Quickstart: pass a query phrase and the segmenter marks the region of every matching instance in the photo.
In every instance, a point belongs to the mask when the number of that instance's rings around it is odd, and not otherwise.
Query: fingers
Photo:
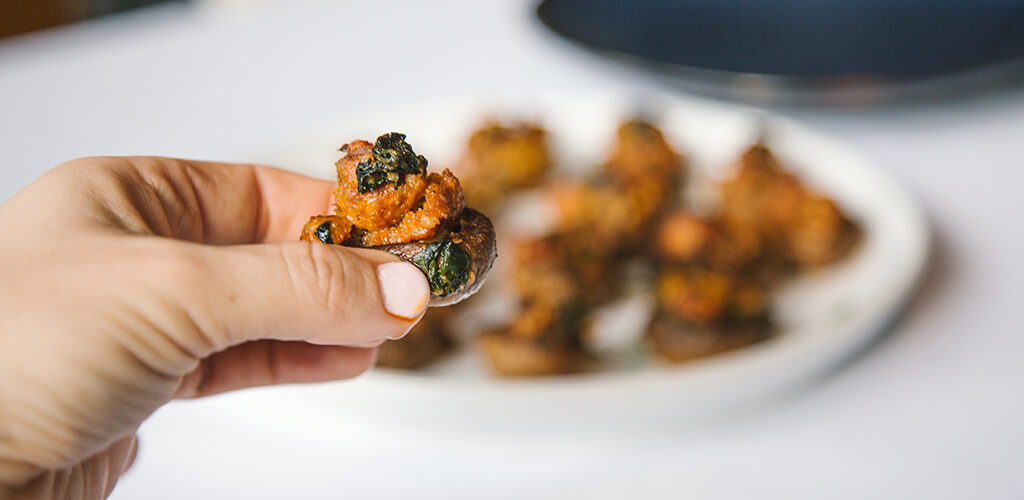
[[[182,265],[180,259],[173,260],[181,275],[172,276],[162,294],[170,293],[203,335],[201,339],[178,338],[178,342],[202,356],[245,342],[264,339],[308,342],[314,344],[355,346],[403,336],[424,313],[430,292],[425,278],[418,268],[384,252],[296,241],[291,243],[229,247],[194,246],[200,256],[194,265]]]
[[[139,442],[137,434],[132,436],[131,441],[131,448],[129,453],[123,463],[121,469],[120,474],[123,474],[133,467],[138,455]]]
[[[209,244],[240,244],[297,240],[303,225],[311,216],[327,213],[334,183],[268,167],[149,157],[91,159],[92,165],[99,164],[119,177],[127,197],[150,229],[159,235]]]
[[[188,161],[181,166],[188,174],[205,227],[203,242],[231,244],[292,241],[297,239],[303,226],[311,216],[327,213],[334,183],[268,167]]]
[[[185,376],[175,396],[181,398],[200,397],[243,388],[276,384],[318,382],[351,378],[369,369],[376,360],[376,350],[372,348],[363,348],[315,345],[303,342],[258,341],[243,344],[213,355],[202,361],[197,369]]]

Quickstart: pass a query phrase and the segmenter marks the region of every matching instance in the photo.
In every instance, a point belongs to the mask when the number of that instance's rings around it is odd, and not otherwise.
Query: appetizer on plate
[[[507,193],[539,185],[551,169],[553,163],[548,145],[547,132],[534,124],[520,123],[506,126],[496,122],[489,122],[472,133],[457,169],[465,181],[465,195],[471,204],[489,211],[499,206]]]
[[[430,312],[407,337],[381,346],[381,365],[401,369],[425,369],[464,344],[471,344],[496,374],[504,376],[550,375],[602,369],[622,347],[645,358],[678,363],[742,348],[780,335],[773,313],[773,296],[780,285],[800,272],[834,263],[850,253],[861,236],[859,228],[831,199],[806,184],[761,142],[748,147],[719,184],[690,175],[692,168],[656,125],[636,118],[622,122],[609,142],[607,157],[584,176],[562,174],[547,131],[536,124],[488,122],[471,134],[456,164],[462,183],[448,170],[428,174],[426,163],[398,133],[382,135],[376,142],[354,141],[341,148],[345,155],[339,162],[334,215],[313,217],[303,230],[302,239],[384,249],[418,265],[428,277],[433,294],[431,305],[452,305],[477,291],[496,256],[494,229],[487,217],[467,207],[462,195],[491,213],[504,214],[514,194],[528,193],[550,217],[543,233],[509,237],[509,261],[503,264],[500,279],[506,301],[514,311],[499,318],[464,320],[465,305]],[[635,321],[635,335],[611,350],[597,332],[601,313],[638,296],[648,304],[646,316]],[[715,203],[693,203],[686,188],[696,182]]]

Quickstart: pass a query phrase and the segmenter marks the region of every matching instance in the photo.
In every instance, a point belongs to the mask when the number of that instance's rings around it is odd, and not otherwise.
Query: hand
[[[332,183],[264,167],[204,163],[158,158],[88,158],[56,167],[0,207],[0,429],[0,497],[57,498],[104,498],[134,457],[136,427],[154,410],[172,398],[201,396],[250,386],[350,378],[368,369],[375,360],[375,347],[388,338],[402,337],[421,316],[429,296],[429,287],[417,268],[386,253],[296,241],[297,235],[309,215],[323,213],[330,204]]]

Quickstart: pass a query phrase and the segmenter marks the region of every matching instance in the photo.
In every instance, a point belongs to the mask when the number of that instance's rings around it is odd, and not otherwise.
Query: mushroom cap
[[[453,305],[469,297],[481,287],[490,271],[497,256],[497,241],[493,224],[486,216],[475,210],[467,208],[453,224],[438,232],[432,239],[379,246],[372,248],[386,251],[415,264],[426,274],[431,282],[432,293],[428,305],[434,307]],[[436,249],[454,247],[454,252],[462,251],[469,258],[463,282],[456,284],[456,288],[445,293],[437,293],[433,270],[426,268],[425,261],[433,259]]]

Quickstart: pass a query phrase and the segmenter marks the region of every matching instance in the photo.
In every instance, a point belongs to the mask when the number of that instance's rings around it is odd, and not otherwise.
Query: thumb
[[[384,339],[402,337],[424,313],[431,292],[423,274],[418,268],[385,252],[328,245],[317,242],[289,242],[291,243],[216,247],[204,246],[198,269],[201,285],[180,296],[179,305],[199,328],[204,345],[199,348],[200,354],[206,354],[248,341],[264,339],[291,340],[330,345],[363,345]]]

